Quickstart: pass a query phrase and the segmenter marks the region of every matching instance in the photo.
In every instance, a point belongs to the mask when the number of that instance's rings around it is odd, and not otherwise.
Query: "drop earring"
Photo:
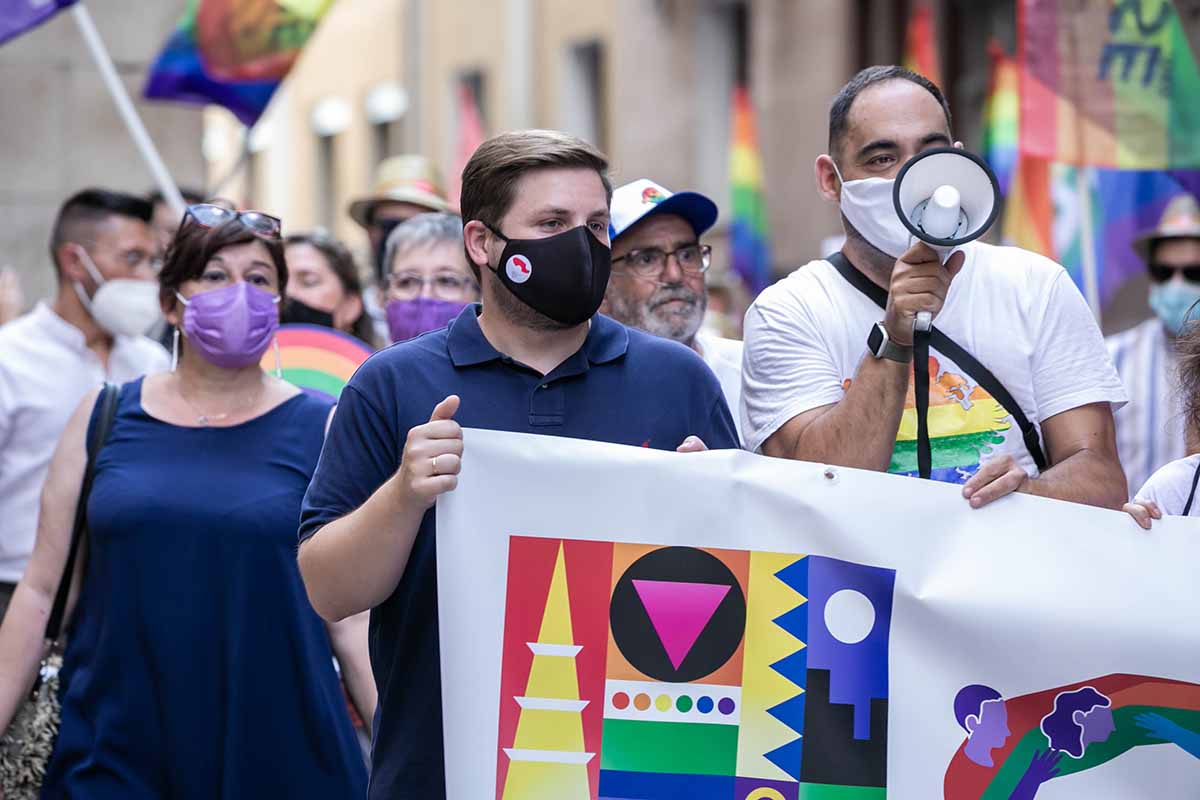
[[[172,340],[172,349],[171,372],[175,372],[177,368],[179,351],[180,332],[177,326],[174,330]]]
[[[275,336],[273,341],[275,357],[275,378],[282,379],[281,359],[277,336]]]

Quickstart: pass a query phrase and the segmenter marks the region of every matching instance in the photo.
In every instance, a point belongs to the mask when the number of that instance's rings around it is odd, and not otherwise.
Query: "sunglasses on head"
[[[1151,264],[1148,268],[1149,276],[1154,283],[1164,283],[1168,281],[1177,273],[1181,273],[1186,281],[1200,283],[1200,263],[1180,266],[1171,266],[1159,264]]]
[[[281,219],[258,211],[235,211],[215,204],[196,204],[188,207],[184,219],[191,218],[198,224],[207,228],[217,227],[236,219],[251,232],[261,237],[276,239],[281,236]]]

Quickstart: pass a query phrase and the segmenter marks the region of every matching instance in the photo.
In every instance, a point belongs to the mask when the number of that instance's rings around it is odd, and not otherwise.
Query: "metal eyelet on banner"
[[[835,467],[830,466],[826,466],[823,471],[823,477],[832,485],[837,483],[839,479],[839,474]]]

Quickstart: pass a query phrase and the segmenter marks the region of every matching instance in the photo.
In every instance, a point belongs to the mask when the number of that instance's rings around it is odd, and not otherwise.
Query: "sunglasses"
[[[207,228],[217,227],[237,219],[243,226],[256,235],[265,238],[278,239],[281,235],[281,219],[258,211],[234,211],[221,206],[210,204],[196,204],[188,207],[183,219],[191,218],[198,224]]]
[[[1151,264],[1148,268],[1149,276],[1154,283],[1164,283],[1168,281],[1177,273],[1181,273],[1186,281],[1200,283],[1200,263],[1180,266],[1170,266],[1159,264]]]

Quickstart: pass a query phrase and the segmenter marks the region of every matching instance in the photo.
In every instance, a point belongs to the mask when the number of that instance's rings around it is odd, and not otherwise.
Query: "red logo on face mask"
[[[514,255],[509,258],[506,264],[506,273],[509,279],[515,283],[521,284],[529,280],[532,275],[532,265],[526,257],[519,255]]]

